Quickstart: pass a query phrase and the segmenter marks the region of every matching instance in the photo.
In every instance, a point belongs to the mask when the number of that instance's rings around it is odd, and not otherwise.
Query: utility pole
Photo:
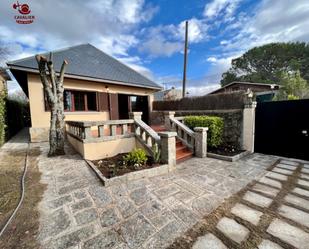
[[[185,24],[185,38],[184,55],[184,60],[183,77],[183,82],[182,97],[184,98],[186,94],[186,73],[187,61],[187,57],[188,41],[188,21],[186,21]]]

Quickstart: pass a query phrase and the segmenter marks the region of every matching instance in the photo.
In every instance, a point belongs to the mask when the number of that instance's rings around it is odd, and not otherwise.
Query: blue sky
[[[17,59],[43,52],[88,42],[122,61],[136,70],[159,83],[163,83],[168,87],[181,87],[183,64],[184,21],[189,20],[188,88],[191,95],[197,95],[204,94],[218,87],[222,73],[228,69],[232,58],[236,58],[252,47],[272,42],[303,41],[309,42],[309,0],[262,0],[258,1],[250,0],[197,0],[191,1],[179,0],[175,1],[169,0],[148,1],[140,0],[70,0],[62,1],[46,0],[42,1],[32,0],[18,1],[29,5],[36,19],[34,23],[29,25],[20,25],[15,22],[14,17],[17,13],[12,7],[14,1],[1,0],[0,11],[0,46],[6,47],[10,52],[9,59]],[[12,88],[16,88],[15,84],[11,84]]]

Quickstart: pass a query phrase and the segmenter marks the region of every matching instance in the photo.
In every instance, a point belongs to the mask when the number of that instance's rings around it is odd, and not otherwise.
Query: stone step
[[[177,164],[193,157],[193,153],[189,150],[188,149],[184,152],[182,152],[176,153],[176,162]]]

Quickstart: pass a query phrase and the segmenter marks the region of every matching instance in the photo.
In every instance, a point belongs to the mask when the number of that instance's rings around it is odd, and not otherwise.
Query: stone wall
[[[225,144],[233,145],[238,148],[242,148],[242,142],[243,136],[242,132],[243,128],[243,109],[232,109],[230,110],[204,110],[178,111],[174,111],[176,112],[175,116],[202,115],[208,115],[222,117],[224,120],[224,127],[223,140]],[[164,125],[164,111],[154,111],[150,113],[150,125]]]

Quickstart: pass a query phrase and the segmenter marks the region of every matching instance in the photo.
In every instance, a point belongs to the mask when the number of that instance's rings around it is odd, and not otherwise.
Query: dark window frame
[[[98,97],[98,92],[94,91],[87,90],[71,89],[67,88],[63,90],[71,93],[71,104],[72,108],[71,110],[67,109],[63,110],[66,112],[95,112],[99,112]],[[83,93],[84,101],[84,110],[76,110],[75,107],[75,102],[74,93],[77,93],[75,92]],[[89,111],[88,104],[88,93],[94,93],[96,106],[96,110],[91,110]]]

